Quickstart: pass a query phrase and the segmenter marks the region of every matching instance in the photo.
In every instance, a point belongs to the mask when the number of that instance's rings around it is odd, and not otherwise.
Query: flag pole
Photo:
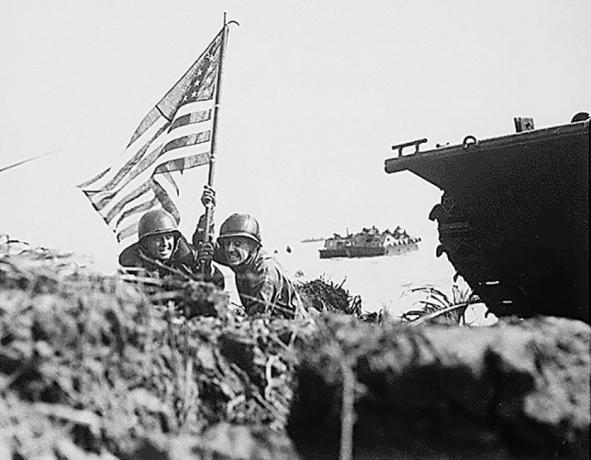
[[[224,11],[223,18],[223,27],[222,40],[220,52],[220,64],[217,76],[214,110],[214,115],[212,131],[212,138],[211,151],[209,163],[208,181],[208,185],[213,187],[215,172],[215,158],[217,134],[217,121],[219,110],[219,106],[221,91],[221,80],[223,65],[223,61],[225,52],[227,29],[226,14]]]
[[[215,173],[217,138],[217,124],[219,113],[219,107],[221,91],[221,80],[228,28],[228,24],[226,21],[226,11],[223,14],[223,21],[222,40],[220,52],[220,63],[216,81],[216,90],[214,108],[214,114],[212,132],[211,151],[209,161],[208,180],[207,185],[213,188],[214,185]],[[213,222],[214,203],[210,202],[205,207],[205,215],[204,242],[211,242],[212,238],[210,229]],[[201,271],[205,274],[209,274],[211,270],[210,264],[204,264]]]

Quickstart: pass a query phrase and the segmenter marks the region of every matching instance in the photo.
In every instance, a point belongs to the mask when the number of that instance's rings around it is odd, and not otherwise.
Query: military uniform
[[[261,248],[258,248],[245,263],[237,267],[231,267],[235,275],[236,286],[243,306],[248,315],[259,314],[263,313],[281,317],[293,318],[301,308],[301,301],[295,288],[289,278],[285,275],[284,270],[278,262]],[[215,261],[224,265],[225,258],[220,251],[216,251]]]
[[[119,264],[124,267],[137,267],[146,270],[150,275],[161,277],[173,275],[175,271],[195,279],[213,283],[220,289],[224,289],[224,277],[218,268],[213,267],[210,275],[204,277],[196,257],[196,251],[176,228],[176,223],[167,212],[159,210],[155,210],[144,214],[140,220],[138,231],[138,241],[124,249],[119,256]],[[162,234],[171,232],[174,236],[174,246],[171,257],[165,261],[157,261],[149,256],[143,247],[142,239],[150,235]]]
[[[213,257],[214,261],[231,268],[235,275],[236,286],[243,306],[247,315],[264,314],[279,317],[292,318],[304,311],[301,300],[295,287],[279,263],[262,249],[261,242],[259,224],[253,217],[243,214],[233,214],[221,225],[219,241],[234,236],[240,236],[252,239],[257,243],[257,248],[251,253],[246,261],[238,266],[233,266],[229,264],[219,243],[215,245],[215,249]],[[195,244],[203,232],[202,225],[198,225],[193,238]],[[200,219],[200,224],[204,223]]]

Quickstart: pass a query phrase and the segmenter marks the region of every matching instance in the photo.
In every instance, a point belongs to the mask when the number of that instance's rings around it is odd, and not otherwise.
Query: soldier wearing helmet
[[[203,278],[200,266],[197,259],[195,250],[178,230],[175,219],[166,211],[159,209],[149,211],[142,215],[138,225],[138,241],[123,250],[119,257],[119,264],[125,267],[141,267],[153,275],[164,276],[179,271],[188,276],[214,283],[221,289],[225,288],[223,276],[217,268],[213,267],[211,273]]]
[[[206,243],[197,243],[203,240],[201,236],[203,232],[203,216],[193,236],[193,242],[198,248],[198,258],[205,261],[212,260],[229,267],[234,273],[236,285],[243,307],[248,315],[263,314],[291,318],[303,310],[300,298],[292,282],[286,275],[280,264],[263,250],[259,222],[252,215],[235,213],[231,215],[222,223],[216,244]],[[206,185],[201,200],[205,207],[210,203],[215,203],[215,191],[210,187]]]

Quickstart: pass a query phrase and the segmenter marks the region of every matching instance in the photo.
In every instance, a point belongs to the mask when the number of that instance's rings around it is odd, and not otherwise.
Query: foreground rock
[[[368,325],[347,318],[328,319],[304,352],[297,375],[298,384],[291,410],[288,431],[304,458],[336,458],[340,445],[341,425],[354,422],[353,438],[348,440],[345,432],[343,443],[352,442],[356,458],[508,458],[588,458],[590,414],[589,397],[590,369],[590,326],[578,321],[554,318],[506,321],[489,328],[476,328],[435,326],[412,328],[395,325]],[[348,398],[353,410],[342,413],[341,406],[347,408]]]

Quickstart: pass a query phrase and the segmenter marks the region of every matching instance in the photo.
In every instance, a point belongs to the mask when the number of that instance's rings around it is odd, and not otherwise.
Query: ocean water
[[[352,295],[359,295],[362,300],[362,309],[367,312],[373,312],[383,309],[391,316],[396,317],[413,307],[419,299],[424,297],[409,292],[410,288],[426,286],[436,287],[451,297],[453,281],[455,270],[445,255],[436,258],[435,251],[438,243],[437,235],[423,237],[418,250],[399,255],[364,258],[346,258],[320,259],[318,250],[323,247],[323,242],[298,243],[289,245],[291,252],[287,252],[287,247],[273,250],[276,257],[294,280],[305,281],[321,277],[339,284],[343,281],[343,287]],[[469,307],[466,316],[467,321],[478,326],[492,324],[497,320],[491,316],[484,318],[486,310],[484,304]],[[461,286],[468,286],[460,281]]]
[[[353,296],[360,295],[363,312],[375,312],[383,309],[393,318],[399,317],[403,312],[416,308],[416,303],[426,297],[410,293],[410,289],[417,287],[432,286],[451,296],[455,270],[444,254],[438,258],[434,254],[439,241],[435,230],[433,233],[422,235],[418,250],[399,255],[364,258],[347,258],[319,259],[319,251],[324,245],[323,241],[306,243],[296,242],[288,242],[279,247],[265,247],[266,251],[274,255],[294,281],[307,281],[321,277],[338,284],[343,283],[343,287]],[[466,320],[473,325],[489,325],[497,322],[493,314],[485,318],[486,307],[481,304],[469,307],[466,313]],[[224,275],[231,301],[239,305],[240,301],[235,286],[233,273],[228,267],[218,266]],[[105,273],[114,273],[118,268],[114,260],[110,259],[102,264],[94,258],[91,263],[96,269]],[[468,286],[460,280],[460,287]]]

